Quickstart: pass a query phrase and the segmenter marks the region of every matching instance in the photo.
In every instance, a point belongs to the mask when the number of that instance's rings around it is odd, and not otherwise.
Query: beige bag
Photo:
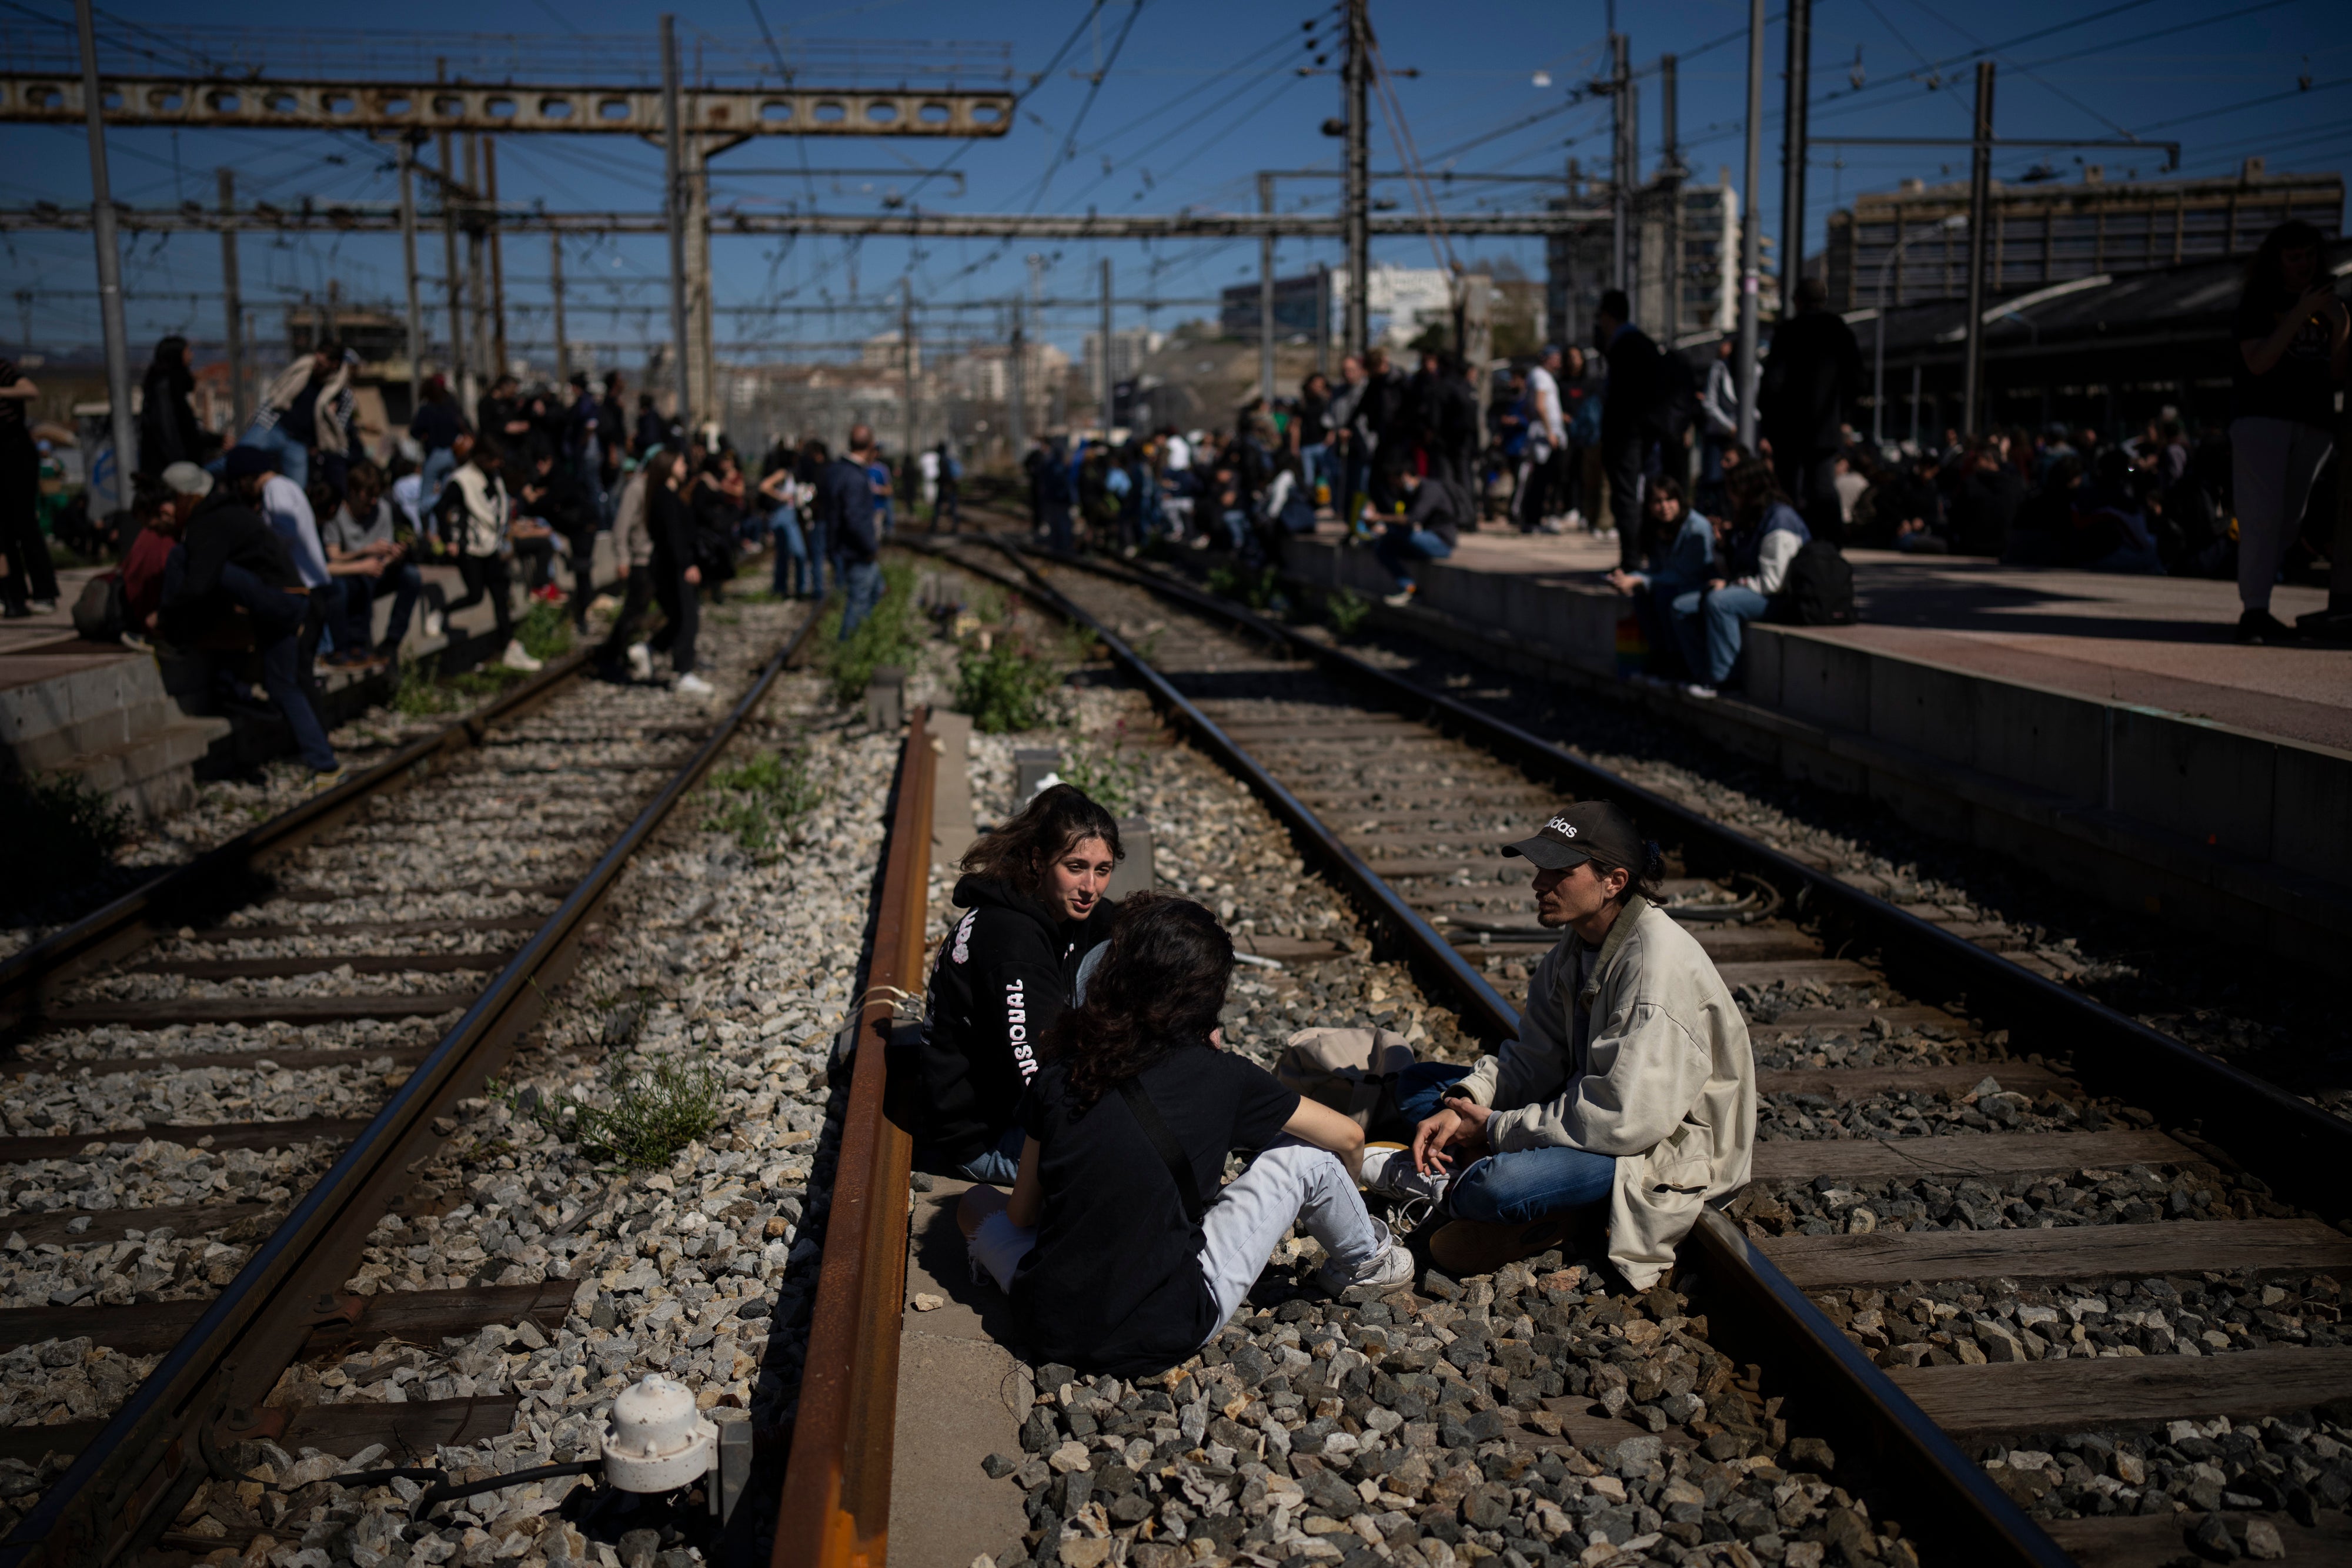
[[[1311,1028],[1291,1034],[1275,1073],[1285,1086],[1352,1118],[1367,1131],[1399,1115],[1396,1076],[1417,1058],[1401,1033],[1381,1028]]]

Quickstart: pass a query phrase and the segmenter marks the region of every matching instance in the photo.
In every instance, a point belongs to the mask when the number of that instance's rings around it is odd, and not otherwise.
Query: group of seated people
[[[915,1142],[915,1168],[973,1182],[958,1212],[974,1266],[1004,1291],[1036,1356],[1091,1371],[1138,1376],[1182,1362],[1224,1327],[1294,1224],[1321,1245],[1318,1286],[1329,1291],[1409,1282],[1418,1265],[1394,1222],[1441,1267],[1472,1275],[1570,1243],[1603,1254],[1627,1287],[1644,1290],[1663,1275],[1703,1205],[1747,1181],[1756,1119],[1752,1056],[1740,1011],[1701,947],[1658,904],[1659,854],[1622,809],[1603,801],[1572,804],[1502,852],[1528,860],[1539,922],[1563,936],[1533,972],[1518,1035],[1471,1065],[1418,1062],[1397,1076],[1394,1113],[1363,1123],[1296,1091],[1226,1043],[1219,1022],[1234,962],[1233,943],[1210,910],[1182,896],[1146,892],[1115,904],[1103,894],[1122,852],[1116,821],[1077,789],[1056,783],[971,848],[953,898],[962,913],[938,955],[919,1038],[891,1049],[887,1111]],[[1242,1176],[1222,1183],[1229,1153],[1251,1156]]]
[[[1675,671],[1685,693],[1713,698],[1738,669],[1748,622],[1771,614],[1787,584],[1790,567],[1812,534],[1765,465],[1748,461],[1727,472],[1725,484],[1727,505],[1711,519],[1687,507],[1682,487],[1671,478],[1650,479],[1644,490],[1644,568],[1639,570],[1612,570],[1605,580],[1632,600],[1648,647],[1649,675],[1656,679]]]

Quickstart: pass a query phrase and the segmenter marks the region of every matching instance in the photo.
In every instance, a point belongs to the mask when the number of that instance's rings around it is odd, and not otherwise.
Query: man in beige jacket
[[[1466,1070],[1430,1062],[1407,1071],[1399,1091],[1416,1132],[1412,1147],[1367,1150],[1365,1185],[1391,1197],[1427,1199],[1451,1220],[1433,1237],[1432,1254],[1442,1267],[1475,1274],[1560,1244],[1578,1223],[1607,1216],[1609,1260],[1637,1291],[1660,1279],[1705,1201],[1734,1192],[1748,1179],[1755,1121],[1754,1062],[1742,1015],[1698,943],[1654,903],[1658,862],[1627,813],[1611,803],[1589,801],[1565,808],[1533,836],[1503,850],[1530,861],[1540,924],[1569,932],[1533,973],[1519,1036]]]

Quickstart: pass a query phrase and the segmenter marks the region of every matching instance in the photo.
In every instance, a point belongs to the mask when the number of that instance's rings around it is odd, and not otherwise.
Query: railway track
[[[1757,1490],[1724,1474],[1816,1433],[1841,1457],[1818,1477],[1777,1469],[1728,1536],[1809,1562],[1813,1543],[1854,1561],[1916,1551],[1924,1560],[2123,1563],[2283,1551],[2298,1562],[2346,1557],[2352,1470],[2343,1463],[2352,1354],[2337,1342],[2336,1276],[2352,1264],[2343,1231],[2344,1133],[2334,1118],[1494,719],[1186,589],[1111,568],[1007,561],[965,544],[951,558],[1094,628],[1187,739],[1239,775],[1473,1035],[1497,1038],[1515,1021],[1504,996],[1541,950],[1517,889],[1496,877],[1489,846],[1567,795],[1609,793],[1632,804],[1675,851],[1674,900],[1736,988],[1759,1046],[1762,1110],[1755,1182],[1691,1239],[1682,1286],[1706,1308],[1705,1343],[1743,1369],[1694,1422],[1676,1420],[1639,1381],[1617,1397],[1517,1400],[1486,1432],[1519,1456],[1559,1455],[1581,1421],[1657,1420],[1706,1458],[1698,1515],[1669,1517],[1654,1476],[1633,1479],[1633,1516],[1653,1556],[1727,1540],[1712,1487],[1738,1502]],[[1602,1346],[1569,1301],[1550,1301],[1563,1368]],[[1902,1535],[1855,1531],[1853,1498]],[[1511,1549],[1543,1544],[1516,1515],[1498,1538]],[[1780,1537],[1782,1511],[1811,1497],[1811,1523]],[[1590,1505],[1570,1468],[1546,1486]],[[868,1336],[896,1336],[885,1312]],[[868,1500],[863,1539],[880,1534]]]
[[[0,965],[0,1016],[13,1048],[0,1068],[0,1167],[9,1177],[0,1280],[0,1474],[12,1522],[0,1562],[68,1564],[254,1549],[254,1530],[232,1539],[215,1517],[182,1512],[207,1487],[255,1494],[237,1518],[286,1528],[227,1454],[382,1451],[413,1454],[506,1436],[519,1401],[392,1379],[382,1397],[307,1405],[294,1394],[367,1381],[368,1348],[392,1340],[430,1347],[499,1324],[542,1346],[575,1307],[576,1282],[548,1268],[582,1215],[534,1224],[531,1193],[479,1194],[507,1241],[428,1290],[349,1289],[386,1225],[447,1218],[468,1197],[433,1186],[436,1152],[544,1012],[585,949],[604,946],[604,907],[619,877],[767,696],[816,618],[786,633],[779,612],[741,612],[755,624],[713,635],[740,698],[721,715],[683,706],[665,690],[588,685],[582,652],[353,779],[137,890]]]

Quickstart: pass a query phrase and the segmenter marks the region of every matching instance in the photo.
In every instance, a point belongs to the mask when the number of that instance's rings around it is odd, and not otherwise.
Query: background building
[[[2114,276],[2251,254],[2269,229],[2290,217],[2311,223],[2331,240],[2341,233],[2344,189],[2341,174],[2268,174],[2263,158],[2253,157],[2233,177],[2106,183],[2100,165],[2085,165],[2079,184],[1993,184],[1987,288],[1997,297],[2101,275]],[[1832,307],[1843,310],[1964,297],[1969,244],[1965,228],[1940,230],[1942,220],[1969,211],[1966,183],[1931,186],[1911,179],[1895,192],[1865,195],[1829,216],[1826,267]],[[1890,252],[1906,237],[1911,241],[1889,265]],[[1880,297],[1881,271],[1886,274],[1885,298]]]

